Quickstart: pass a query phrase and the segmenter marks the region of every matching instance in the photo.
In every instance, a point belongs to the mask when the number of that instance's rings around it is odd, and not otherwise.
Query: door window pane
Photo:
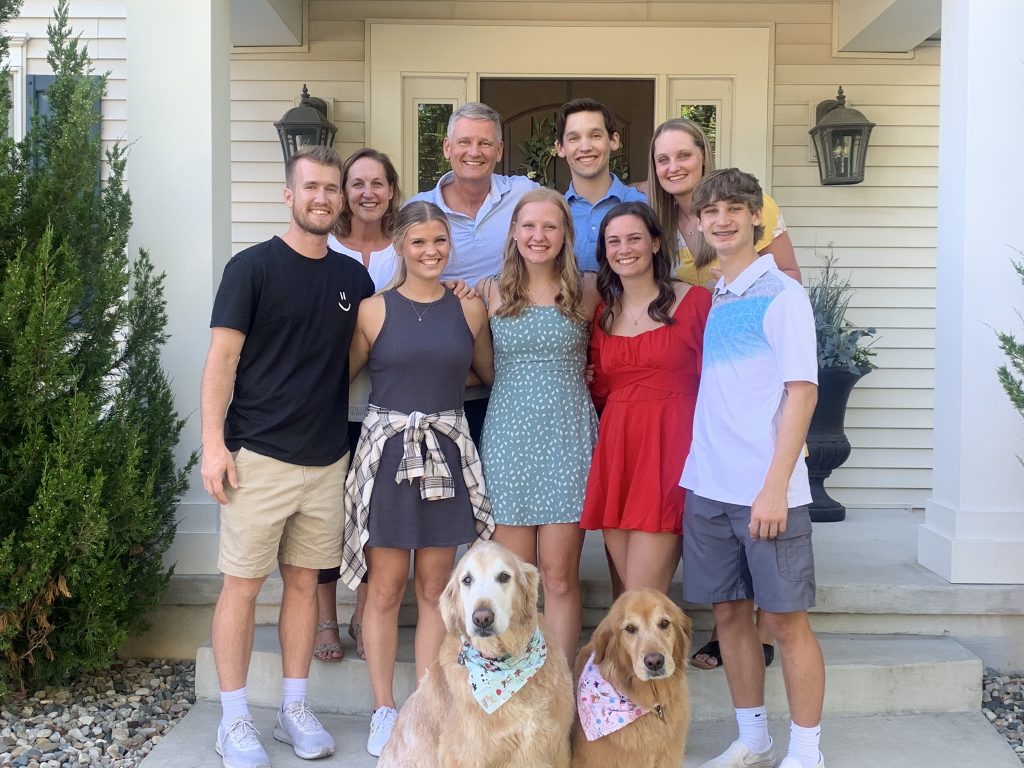
[[[708,139],[712,154],[715,158],[717,168],[718,162],[716,145],[718,117],[718,106],[714,104],[683,104],[680,108],[681,112],[680,116],[690,120],[700,125]]]
[[[443,141],[446,134],[448,122],[453,112],[454,106],[450,103],[417,103],[417,193],[432,189],[440,178],[450,168],[443,154]]]

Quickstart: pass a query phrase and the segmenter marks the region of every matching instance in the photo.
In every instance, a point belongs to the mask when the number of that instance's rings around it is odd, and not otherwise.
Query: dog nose
[[[494,621],[494,611],[488,608],[480,608],[475,610],[472,615],[473,623],[477,628],[484,629],[490,628]]]
[[[664,669],[665,661],[664,655],[660,653],[650,653],[645,655],[644,660],[645,667],[651,672],[656,673],[660,672]]]

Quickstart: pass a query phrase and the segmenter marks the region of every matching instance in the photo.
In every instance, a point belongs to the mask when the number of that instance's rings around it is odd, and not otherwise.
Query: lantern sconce
[[[869,121],[860,111],[847,107],[845,93],[840,85],[836,99],[823,101],[817,105],[815,126],[809,132],[813,140],[822,185],[849,185],[863,182],[866,156],[870,134],[875,124]]]
[[[310,95],[305,84],[302,89],[301,104],[288,110],[280,120],[274,123],[282,147],[285,163],[300,150],[308,146],[332,146],[337,128],[327,117],[327,105],[324,100]]]

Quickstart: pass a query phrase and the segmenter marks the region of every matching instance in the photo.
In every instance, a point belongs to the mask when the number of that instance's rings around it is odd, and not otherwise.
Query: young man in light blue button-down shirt
[[[611,153],[619,148],[619,134],[615,131],[613,114],[607,106],[591,98],[580,98],[568,102],[561,107],[556,120],[556,148],[558,155],[566,160],[571,172],[572,181],[565,195],[573,218],[575,233],[575,248],[577,261],[581,270],[597,271],[596,252],[597,238],[601,222],[608,210],[620,202],[647,202],[646,196],[637,189],[627,186],[609,170]]]

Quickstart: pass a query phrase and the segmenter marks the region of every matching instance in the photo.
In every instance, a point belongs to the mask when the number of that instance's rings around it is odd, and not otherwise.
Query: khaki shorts
[[[245,578],[260,578],[270,574],[281,563],[312,569],[332,568],[340,565],[344,524],[343,495],[350,453],[329,466],[309,467],[286,463],[243,448],[234,455],[239,487],[234,490],[225,482],[228,503],[220,506],[219,570],[225,574]]]

